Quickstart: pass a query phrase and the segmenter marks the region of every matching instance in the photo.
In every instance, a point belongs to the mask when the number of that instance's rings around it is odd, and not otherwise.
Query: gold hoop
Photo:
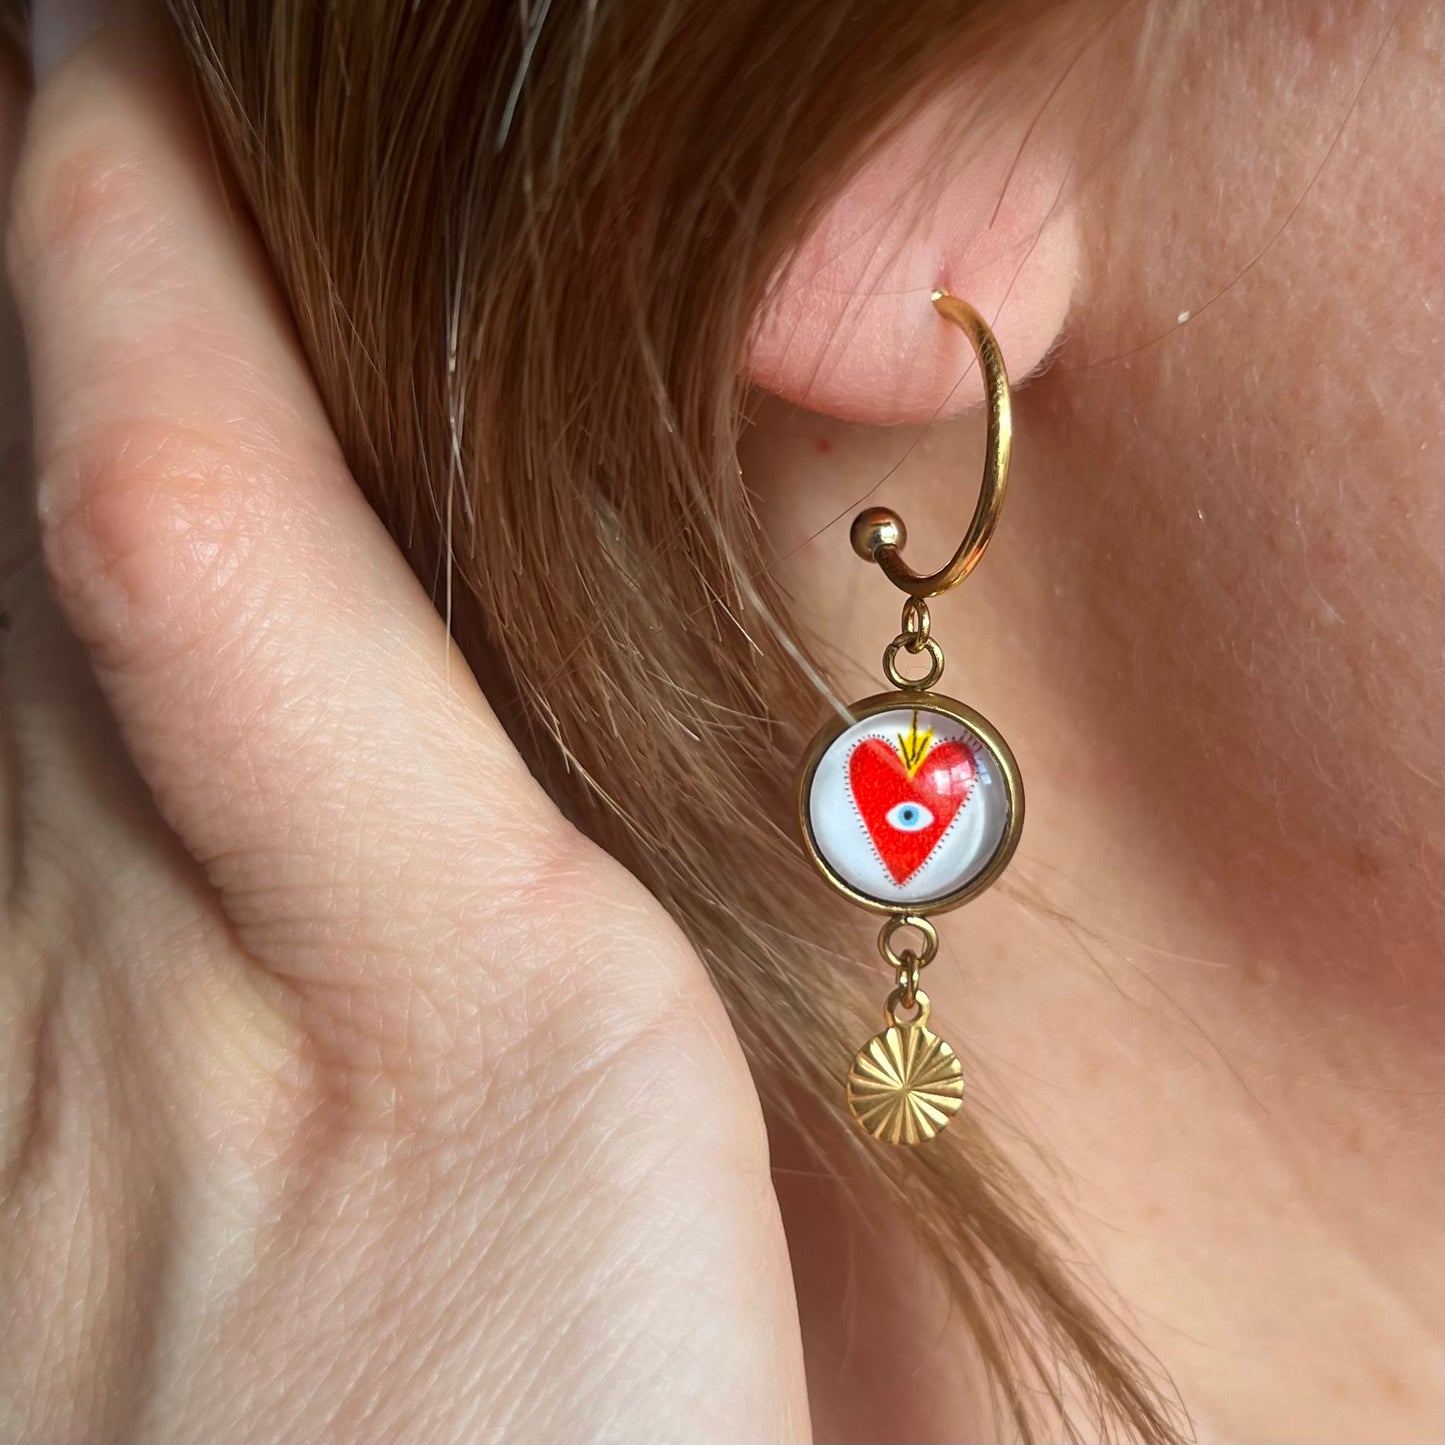
[[[989,326],[973,307],[944,291],[934,291],[932,298],[938,313],[965,332],[974,349],[983,379],[987,416],[987,440],[982,484],[971,524],[952,559],[937,571],[926,575],[915,572],[901,557],[908,533],[900,516],[890,508],[876,507],[861,511],[852,523],[851,539],[855,552],[865,560],[876,562],[890,581],[912,597],[921,599],[941,595],[962,581],[979,562],[990,541],[1000,515],[1006,491],[1011,453],[1011,409],[1009,384],[1001,352]]]

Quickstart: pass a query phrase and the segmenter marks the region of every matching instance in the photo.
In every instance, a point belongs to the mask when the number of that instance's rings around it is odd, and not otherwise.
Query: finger
[[[537,882],[583,867],[575,838],[527,773],[446,637],[441,621],[349,477],[258,255],[219,190],[156,38],[109,24],[42,83],[18,179],[10,258],[32,364],[41,513],[47,561],[67,615],[90,653],[130,749],[166,817],[215,883],[247,949],[298,981],[390,980],[428,970],[451,989],[470,973],[495,990],[505,975],[470,954],[483,919],[494,960],[515,924],[533,945],[506,962],[506,977],[520,979],[536,954]]]
[[[10,881],[18,864],[18,759],[15,752],[12,675],[17,617],[34,598],[35,561],[38,550],[33,514],[28,451],[28,400],[25,392],[23,355],[9,290],[0,286],[0,880]],[[18,63],[4,44],[0,42],[0,206],[7,209],[28,94]]]

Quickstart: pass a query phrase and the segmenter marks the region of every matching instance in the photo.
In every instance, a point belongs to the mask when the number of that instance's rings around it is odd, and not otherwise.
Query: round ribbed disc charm
[[[848,1105],[858,1123],[873,1137],[894,1144],[916,1144],[936,1137],[962,1105],[963,1085],[961,1063],[949,1044],[926,1028],[921,1020],[891,1026],[875,1037],[857,1054],[847,1080]]]

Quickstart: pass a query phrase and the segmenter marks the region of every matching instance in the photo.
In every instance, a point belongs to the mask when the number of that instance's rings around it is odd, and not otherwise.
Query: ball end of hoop
[[[877,562],[881,551],[888,548],[895,552],[902,549],[906,541],[906,529],[900,516],[889,508],[873,507],[860,512],[853,521],[850,532],[851,545],[856,554],[865,561]]]

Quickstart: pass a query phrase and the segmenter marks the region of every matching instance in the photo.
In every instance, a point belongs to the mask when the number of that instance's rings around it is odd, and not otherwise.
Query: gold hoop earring
[[[932,296],[938,314],[964,331],[975,349],[984,382],[988,434],[983,479],[971,524],[952,559],[935,573],[919,574],[902,559],[907,534],[899,514],[882,506],[861,511],[850,528],[853,549],[905,593],[900,632],[884,650],[883,671],[893,690],[858,701],[816,735],[803,761],[797,799],[805,849],[825,880],[851,902],[886,916],[879,936],[879,952],[894,971],[894,987],[885,1004],[886,1027],[857,1053],[847,1079],[847,1102],[854,1118],[873,1137],[894,1144],[916,1144],[934,1138],[962,1107],[962,1067],[952,1047],[929,1029],[930,1001],[919,975],[938,953],[939,940],[931,916],[959,906],[987,888],[1004,870],[1018,845],[1024,818],[1024,793],[1017,763],[1005,740],[987,719],[965,704],[932,691],[943,675],[945,655],[932,634],[927,601],[959,584],[977,565],[992,538],[1006,493],[1011,451],[1011,408],[1007,373],[996,340],[977,310],[940,290]],[[910,679],[900,667],[904,656],[927,659],[926,672]]]

